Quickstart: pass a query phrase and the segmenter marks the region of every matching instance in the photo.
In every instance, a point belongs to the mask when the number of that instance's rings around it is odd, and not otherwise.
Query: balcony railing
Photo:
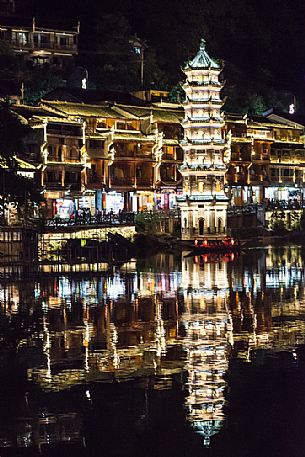
[[[165,183],[173,184],[177,183],[177,179],[175,179],[172,175],[171,177],[167,176],[162,176],[161,174],[161,181],[163,181]]]
[[[153,180],[151,179],[147,179],[145,180],[141,179],[137,179],[136,181],[137,187],[152,187],[153,185]]]
[[[111,185],[114,186],[124,187],[127,186],[127,187],[134,186],[135,182],[135,178],[133,177],[129,178],[126,177],[122,178],[111,178]]]
[[[92,226],[101,225],[108,226],[129,225],[133,225],[135,221],[135,213],[129,212],[121,212],[118,214],[114,214],[111,212],[106,214],[101,212],[92,216],[89,211],[89,213],[83,213],[81,216],[76,213],[72,214],[70,218],[63,219],[57,218],[46,219],[44,222],[45,227],[49,229],[55,228],[55,230],[58,228],[73,227],[81,225],[82,226]]]
[[[76,182],[68,183],[70,182],[65,182],[65,187],[67,187],[72,191],[80,191],[81,189],[81,184],[80,182],[74,183]]]
[[[31,42],[29,42],[29,41],[25,43],[23,42],[21,42],[17,40],[11,40],[10,43],[13,47],[17,47],[22,49],[23,48],[31,48],[33,47]]]
[[[248,214],[256,214],[259,208],[264,208],[264,206],[263,205],[253,204],[246,204],[248,205],[243,205],[241,206],[237,205],[233,205],[228,207],[228,215]]]
[[[69,157],[64,157],[63,160],[64,164],[65,163],[82,164],[83,162],[81,160],[80,156],[78,157],[71,157],[67,156]]]
[[[49,153],[47,161],[49,162],[53,162],[66,163],[82,164],[80,157],[68,157],[60,155],[50,155]]]
[[[48,135],[52,135],[69,136],[73,137],[82,138],[82,132],[80,127],[75,126],[75,128],[71,127],[62,127],[54,125],[48,125],[47,130]]]
[[[52,189],[63,188],[62,182],[60,181],[50,181],[45,182],[46,189],[47,188]]]
[[[21,42],[18,40],[10,40],[10,42],[11,46],[16,47],[22,49],[24,48],[29,49],[50,50],[59,50],[71,52],[77,52],[78,49],[76,44],[70,43],[72,44],[63,44],[51,42],[39,43],[35,42],[30,39],[26,42]]]
[[[267,211],[268,210],[281,209],[279,210],[292,209],[301,209],[305,206],[305,202],[300,201],[296,199],[289,199],[288,201],[286,200],[268,200],[265,207]]]
[[[115,148],[116,152],[115,154],[115,158],[126,158],[124,157],[131,158],[139,158],[148,159],[150,160],[154,158],[151,150],[143,150],[139,149],[135,151],[134,150],[120,149]]]
[[[71,182],[65,181],[64,185],[63,186],[61,181],[49,181],[51,182],[46,181],[45,183],[45,187],[48,189],[59,189],[68,188],[73,191],[80,191],[81,189],[81,183],[79,182]]]
[[[101,183],[103,182],[103,178],[100,176],[96,174],[92,174],[94,175],[88,175],[88,183]]]
[[[249,154],[231,153],[231,162],[235,161],[240,162],[238,161],[245,162],[251,162],[251,155]]]

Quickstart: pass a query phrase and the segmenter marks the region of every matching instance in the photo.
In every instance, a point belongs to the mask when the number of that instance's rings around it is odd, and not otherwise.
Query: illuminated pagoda
[[[230,156],[224,136],[224,119],[221,110],[223,103],[220,97],[220,92],[223,86],[219,79],[222,66],[208,55],[205,48],[205,42],[202,38],[199,50],[195,58],[188,63],[184,69],[187,78],[183,87],[186,94],[186,99],[184,103],[184,117],[183,121],[184,135],[182,142],[184,153],[184,162],[180,169],[183,179],[183,193],[177,200],[181,210],[182,226],[182,238],[189,239],[204,237],[219,238],[225,236],[227,227],[227,209],[229,200],[225,192],[225,175]]]

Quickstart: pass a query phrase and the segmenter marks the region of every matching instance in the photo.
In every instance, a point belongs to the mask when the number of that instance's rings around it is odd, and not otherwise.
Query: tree
[[[24,150],[23,138],[29,133],[30,128],[26,120],[10,110],[8,105],[2,104],[0,107],[0,216],[4,217],[4,211],[10,202],[16,203],[19,210],[23,208],[25,215],[34,202],[39,203],[43,201],[41,190],[34,181],[19,175],[18,172],[18,157],[22,157]]]
[[[4,103],[0,105],[0,154],[10,169],[14,169],[16,165],[15,155],[21,155],[24,151],[23,139],[30,132],[30,127],[25,119],[18,115],[10,109],[9,104]]]

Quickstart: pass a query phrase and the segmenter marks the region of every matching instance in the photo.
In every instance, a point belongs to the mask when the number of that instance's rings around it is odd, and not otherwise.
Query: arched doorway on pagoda
[[[188,227],[187,223],[187,219],[185,216],[183,226],[185,232],[186,232]]]
[[[224,231],[224,226],[223,219],[219,217],[217,223],[218,233],[223,233]]]
[[[199,226],[199,235],[204,235],[204,226],[205,222],[204,218],[199,218],[198,222]]]

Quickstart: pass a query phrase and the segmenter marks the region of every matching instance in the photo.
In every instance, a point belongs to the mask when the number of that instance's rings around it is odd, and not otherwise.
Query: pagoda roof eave
[[[224,65],[214,66],[193,66],[189,64],[187,64],[187,65],[183,70],[184,73],[187,73],[191,71],[199,71],[204,70],[215,71],[219,72],[223,71],[224,67]]]
[[[186,72],[192,70],[212,70],[221,71],[223,66],[223,65],[217,62],[213,59],[210,57],[205,48],[205,41],[202,37],[200,44],[199,50],[193,59],[188,62],[185,66],[184,71]]]

